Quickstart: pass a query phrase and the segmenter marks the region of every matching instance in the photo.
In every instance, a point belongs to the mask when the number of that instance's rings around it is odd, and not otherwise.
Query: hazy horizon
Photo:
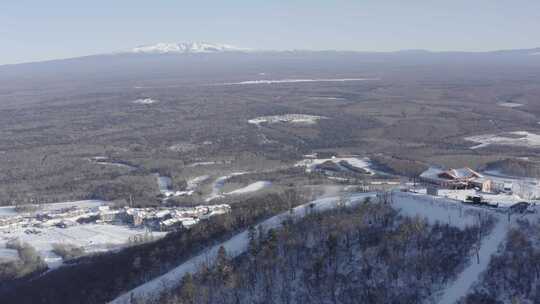
[[[114,52],[159,42],[183,42],[200,41],[229,44],[240,47],[267,50],[287,50],[291,49],[312,50],[385,51],[411,50],[450,51],[487,51],[509,49],[526,49],[539,47],[540,43],[531,40],[540,24],[535,12],[540,11],[540,3],[536,1],[492,1],[482,0],[472,3],[462,0],[445,3],[433,3],[426,1],[410,1],[404,4],[399,1],[366,1],[362,2],[341,0],[331,2],[298,0],[294,1],[232,1],[225,4],[217,1],[205,0],[194,3],[183,1],[161,4],[122,0],[111,3],[101,0],[85,3],[75,3],[65,0],[50,1],[46,3],[33,0],[23,0],[16,3],[0,3],[0,38],[4,44],[0,52],[0,64],[10,64],[67,58]]]

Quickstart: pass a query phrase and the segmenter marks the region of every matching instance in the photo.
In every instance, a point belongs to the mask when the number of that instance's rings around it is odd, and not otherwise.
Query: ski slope
[[[477,263],[476,257],[472,257],[470,263],[458,276],[455,281],[448,285],[445,289],[438,303],[441,304],[453,304],[466,295],[472,286],[479,278],[482,272],[484,272],[487,268],[492,255],[496,252],[498,248],[505,239],[508,229],[508,222],[502,218],[499,219],[489,236],[485,237],[481,244],[479,252],[480,259]]]
[[[249,240],[247,230],[224,242],[216,245],[204,252],[190,259],[167,273],[148,282],[128,292],[109,302],[111,304],[125,304],[130,303],[131,298],[139,298],[147,300],[155,299],[161,293],[166,290],[173,288],[179,284],[186,273],[195,273],[203,263],[211,263],[216,259],[219,248],[223,246],[230,257],[236,257],[246,251]],[[307,214],[312,210],[321,211],[330,210],[339,206],[339,197],[331,197],[317,200],[297,207],[293,209],[270,218],[258,225],[268,229],[280,227],[283,221],[291,216],[302,217]],[[353,206],[359,204],[367,197],[375,198],[375,193],[364,193],[351,196],[347,201],[346,205]]]
[[[257,181],[246,186],[230,192],[224,193],[227,195],[238,195],[250,193],[259,191],[265,188],[270,187],[272,183],[268,181]]]
[[[480,261],[481,262],[477,263],[476,255],[470,257],[470,264],[459,274],[455,280],[447,285],[441,293],[439,304],[455,304],[461,297],[466,296],[468,291],[471,287],[479,278],[482,272],[487,269],[491,255],[495,253],[500,245],[505,239],[510,224],[509,224],[504,215],[489,211],[485,209],[462,205],[460,202],[452,199],[418,194],[399,192],[394,192],[392,205],[399,210],[401,214],[409,216],[418,216],[426,218],[432,224],[436,222],[445,223],[461,229],[478,224],[478,217],[492,215],[497,217],[497,222],[489,235],[482,240],[479,251]]]
[[[392,193],[392,206],[399,210],[401,214],[411,217],[418,216],[425,219],[431,224],[439,223],[446,224],[463,229],[467,227],[473,226],[478,224],[478,215],[487,216],[493,213],[488,210],[464,205],[459,201],[446,198],[406,192],[399,192],[397,191]]]

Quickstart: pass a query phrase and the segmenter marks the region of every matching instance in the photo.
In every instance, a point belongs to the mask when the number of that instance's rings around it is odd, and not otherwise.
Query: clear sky
[[[540,0],[286,0],[196,0],[192,1],[152,0],[0,0],[0,64],[24,62],[110,52],[158,42],[202,41],[232,44],[241,47],[265,49],[328,49],[374,51],[383,51],[405,49],[455,50],[472,51],[540,47]]]

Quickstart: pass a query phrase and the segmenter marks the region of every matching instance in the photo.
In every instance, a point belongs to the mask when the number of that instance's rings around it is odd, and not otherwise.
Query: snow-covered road
[[[167,273],[148,282],[120,296],[109,303],[114,304],[119,304],[130,303],[131,298],[138,298],[151,299],[155,298],[163,291],[177,286],[184,276],[188,273],[193,273],[197,271],[200,265],[214,261],[221,246],[225,248],[230,257],[234,257],[238,256],[247,250],[249,240],[247,230],[236,235],[227,241],[212,247],[206,251],[190,259]],[[296,207],[291,211],[287,211],[266,220],[258,225],[267,229],[279,227],[285,219],[291,216],[302,217],[307,214],[312,210],[320,211],[329,210],[338,207],[339,197],[330,197],[321,199]],[[347,200],[346,205],[353,206],[362,202],[364,198],[369,197],[375,198],[375,193],[363,193],[353,195]]]

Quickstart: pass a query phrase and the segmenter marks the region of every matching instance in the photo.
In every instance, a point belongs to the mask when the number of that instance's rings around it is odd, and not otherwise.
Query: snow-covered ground
[[[171,197],[185,196],[189,196],[193,194],[195,190],[191,189],[186,189],[186,191],[173,191],[172,188],[172,180],[170,177],[162,176],[158,174],[156,174],[158,186],[160,193],[165,197],[164,201]]]
[[[431,224],[437,222],[461,228],[478,225],[478,214],[485,215],[492,214],[489,210],[463,205],[461,202],[447,198],[441,197],[430,196],[422,194],[396,191],[392,193],[392,206],[399,210],[404,215],[412,217],[419,216],[426,219]]]
[[[523,106],[523,104],[511,102],[501,102],[503,103],[498,103],[498,105],[503,107],[514,108]]]
[[[341,97],[333,97],[317,96],[310,96],[309,99],[320,100],[345,100],[345,98]]]
[[[230,206],[224,205],[166,208],[132,208],[112,209],[100,201],[81,201],[46,205],[39,210],[19,213],[14,210],[4,212],[4,216],[0,218],[0,262],[11,259],[18,256],[13,251],[6,248],[6,244],[12,241],[20,241],[34,247],[50,268],[59,267],[62,263],[62,259],[53,253],[55,244],[79,247],[83,249],[86,254],[90,253],[111,250],[129,245],[129,239],[148,240],[148,236],[155,238],[163,237],[169,231],[173,231],[181,227],[188,227],[199,222],[199,220],[230,211]]]
[[[201,175],[203,176],[198,176],[190,179],[187,181],[187,185],[186,190],[190,191],[194,191],[195,190],[199,187],[199,185],[209,179],[211,177],[208,175]]]
[[[225,182],[229,179],[234,176],[242,175],[247,173],[249,172],[235,172],[228,175],[217,178],[212,186],[212,190],[211,194],[207,197],[205,201],[208,202],[218,198],[222,198],[223,196],[222,189],[224,186]]]
[[[197,162],[187,165],[187,167],[191,167],[204,166],[214,165],[218,163],[214,161],[207,161],[205,162]]]
[[[155,99],[149,98],[141,98],[143,99],[138,99],[133,101],[133,103],[137,104],[141,104],[148,105],[158,103],[159,101]]]
[[[482,200],[493,204],[497,204],[501,207],[509,207],[519,202],[523,201],[525,200],[517,195],[502,193],[494,194],[496,193],[481,193],[473,189],[464,190],[442,189],[438,189],[438,196],[449,198],[460,202],[466,200],[468,196],[481,196]]]
[[[54,211],[73,207],[86,208],[96,208],[105,204],[105,202],[100,200],[83,200],[81,201],[77,201],[57,203],[45,204],[39,205],[36,211],[30,212],[25,212],[21,213],[17,212],[15,206],[6,206],[0,207],[0,218],[10,217],[20,215],[33,214],[37,212]]]
[[[511,132],[496,134],[489,134],[466,137],[466,140],[474,142],[479,144],[469,148],[472,149],[477,149],[485,147],[491,145],[502,145],[511,146],[530,147],[535,148],[540,147],[540,135],[535,134],[527,131],[515,131]]]
[[[328,161],[331,161],[339,165],[339,161],[346,161],[351,165],[357,168],[365,170],[371,174],[374,174],[374,171],[370,167],[370,163],[368,158],[348,157],[333,157],[331,158],[322,159],[320,158],[307,158],[295,164],[295,166],[300,167],[305,167],[308,173],[313,171],[317,165],[319,165]],[[348,169],[343,168],[345,172]]]
[[[248,123],[258,125],[262,123],[270,123],[268,124],[277,123],[281,123],[304,124],[313,124],[317,123],[320,119],[327,119],[326,117],[313,115],[301,114],[285,114],[283,115],[264,116],[258,117],[248,120]]]
[[[238,195],[250,193],[262,190],[263,189],[271,186],[271,182],[265,181],[257,181],[242,188],[229,192],[225,193],[225,195]]]
[[[29,244],[37,250],[51,268],[57,267],[62,264],[62,259],[52,252],[53,244],[65,244],[74,245],[82,248],[88,253],[106,251],[121,247],[127,244],[130,237],[146,233],[144,229],[137,229],[126,226],[103,224],[88,224],[62,228],[54,227],[38,228],[12,227],[5,229],[0,229],[0,248],[3,248],[8,241],[14,239],[18,239]],[[153,232],[153,236],[157,238],[164,236],[166,232]]]
[[[108,157],[100,156],[90,157],[90,161],[95,164],[101,165],[114,166],[128,169],[133,170],[138,168],[135,167],[125,163],[110,161]]]
[[[197,271],[202,264],[211,263],[216,259],[218,250],[222,246],[226,249],[227,253],[230,257],[234,257],[238,256],[247,250],[249,240],[247,231],[238,234],[229,240],[211,247],[206,251],[188,260],[182,264],[163,275],[145,283],[134,289],[120,296],[109,303],[120,304],[129,304],[132,297],[148,300],[154,299],[162,292],[177,286],[184,276],[188,273],[193,273]],[[291,216],[298,217],[303,217],[312,210],[321,211],[333,209],[339,206],[340,197],[332,197],[317,200],[310,203],[299,206],[290,211],[285,212],[266,220],[257,226],[262,226],[264,229],[279,228],[284,221]],[[361,203],[367,197],[375,198],[375,194],[370,193],[352,195],[345,204],[352,206]]]
[[[350,82],[363,81],[367,81],[380,80],[376,78],[317,78],[315,79],[277,79],[271,80],[273,79],[261,80],[251,80],[232,83],[226,83],[222,85],[266,85],[272,84],[295,83],[299,83],[322,82]]]

